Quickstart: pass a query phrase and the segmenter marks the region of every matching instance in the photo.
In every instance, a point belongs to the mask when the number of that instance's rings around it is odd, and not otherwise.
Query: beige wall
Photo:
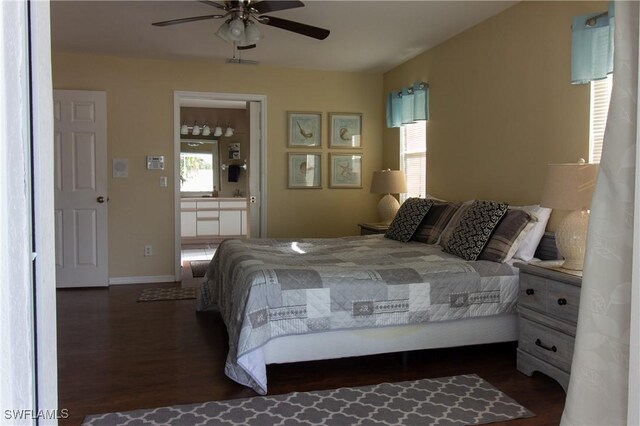
[[[165,174],[173,182],[173,94],[174,90],[254,94],[267,95],[267,112],[268,234],[272,237],[334,236],[356,234],[358,222],[375,220],[375,206],[379,197],[368,192],[372,171],[382,166],[382,120],[383,114],[382,75],[378,73],[351,73],[247,66],[202,62],[141,59],[53,52],[53,76],[55,89],[102,90],[107,92],[108,138],[108,165],[112,158],[128,158],[130,169],[128,179],[109,179],[109,277],[173,275],[174,217],[173,188],[160,188],[158,179]],[[286,111],[323,111],[323,117],[323,178],[323,190],[288,190],[286,176]],[[364,189],[328,189],[327,112],[361,112],[363,116]],[[145,170],[144,157],[149,154],[164,155],[167,160],[164,172]],[[154,256],[143,257],[144,244],[153,244]]]
[[[427,127],[427,189],[433,195],[450,199],[484,198],[505,201],[515,204],[539,203],[546,164],[552,162],[571,162],[588,157],[589,101],[589,85],[574,86],[569,83],[570,75],[571,18],[575,15],[606,10],[606,2],[521,2],[500,14],[384,74],[384,94],[420,80],[427,81],[430,86],[430,120]],[[384,167],[398,168],[398,129],[384,129]],[[554,229],[559,217],[554,213],[548,229]]]

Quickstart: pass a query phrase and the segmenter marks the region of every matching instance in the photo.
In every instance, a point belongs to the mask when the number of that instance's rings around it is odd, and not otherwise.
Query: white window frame
[[[405,174],[407,178],[408,192],[400,194],[400,202],[402,203],[408,198],[413,196],[426,197],[427,193],[426,186],[426,162],[427,152],[426,129],[426,121],[418,121],[415,123],[400,126],[400,168]],[[412,191],[411,184],[412,180],[411,172],[407,170],[407,160],[411,158],[422,158],[420,174],[420,179],[421,183],[419,191]],[[424,149],[415,149],[407,150],[407,137],[422,137]],[[418,130],[413,132],[410,130]],[[418,143],[421,141],[413,141]]]
[[[589,163],[600,163],[604,135],[607,119],[610,101],[612,85],[612,74],[609,74],[606,79],[591,81],[590,86],[590,120],[589,143]]]

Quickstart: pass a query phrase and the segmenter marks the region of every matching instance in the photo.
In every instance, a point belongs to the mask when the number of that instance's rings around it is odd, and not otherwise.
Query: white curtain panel
[[[632,413],[627,419],[628,404],[637,408],[637,368],[634,364],[629,375],[630,352],[635,359],[638,343],[635,328],[631,323],[631,312],[638,307],[632,305],[632,271],[640,256],[637,248],[634,253],[634,222],[638,222],[638,213],[635,209],[635,200],[639,195],[636,179],[638,161],[636,156],[637,136],[638,96],[639,2],[616,2],[615,52],[612,98],[604,140],[604,149],[592,204],[576,340],[569,388],[561,425],[623,425],[637,421]],[[638,290],[637,276],[633,285],[636,294]],[[630,348],[630,335],[634,337]]]

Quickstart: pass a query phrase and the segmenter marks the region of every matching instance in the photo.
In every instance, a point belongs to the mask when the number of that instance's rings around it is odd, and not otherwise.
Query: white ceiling
[[[386,71],[453,36],[479,23],[513,5],[515,1],[344,1],[313,0],[304,2],[306,7],[275,12],[270,15],[328,29],[332,32],[326,40],[320,41],[280,29],[263,25],[258,26],[264,36],[257,48],[240,53],[242,59],[255,60],[264,65],[348,71]],[[152,22],[195,16],[217,14],[219,9],[194,1],[69,1],[51,0],[52,42],[54,50],[59,50],[142,57],[223,61],[233,55],[232,47],[214,35],[223,20],[219,19],[195,22],[165,27],[150,26]]]

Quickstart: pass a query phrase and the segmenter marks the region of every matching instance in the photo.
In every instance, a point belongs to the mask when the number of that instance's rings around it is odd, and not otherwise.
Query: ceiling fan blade
[[[220,18],[224,17],[224,15],[204,15],[206,16],[201,16],[186,18],[177,19],[152,23],[152,25],[157,26],[167,26],[191,22],[211,19]]]
[[[300,1],[287,1],[283,0],[276,1],[262,0],[254,3],[250,3],[250,7],[256,10],[260,14],[273,12],[301,7],[305,5]]]
[[[265,16],[261,16],[259,20],[263,24],[275,27],[293,32],[313,38],[320,40],[326,39],[329,35],[330,31],[325,29],[280,18]]]
[[[226,11],[227,9],[228,8],[224,5],[222,5],[213,1],[207,0],[200,0],[198,1],[202,3],[210,6],[217,7],[215,8],[221,9]]]

